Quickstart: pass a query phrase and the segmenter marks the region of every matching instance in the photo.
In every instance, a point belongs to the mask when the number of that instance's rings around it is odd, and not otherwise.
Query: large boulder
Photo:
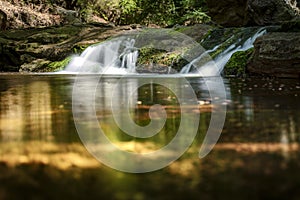
[[[51,27],[14,30],[8,30],[0,32],[0,71],[10,71],[15,72],[20,70],[25,71],[48,71],[52,69],[44,68],[50,63],[56,61],[61,61],[72,54],[79,53],[88,46],[92,44],[98,43],[110,37],[124,33],[124,31],[132,29],[131,26],[114,27],[106,24],[83,24],[81,25],[70,25]]]
[[[235,26],[258,25],[266,25],[281,24],[282,22],[291,20],[299,17],[299,9],[300,3],[297,8],[297,0],[221,0],[217,1],[213,0],[207,0],[207,5],[209,9],[209,14],[216,23],[226,27]]]
[[[270,33],[258,38],[254,44],[254,54],[252,59],[248,64],[247,68],[250,73],[259,74],[264,74],[272,76],[279,77],[299,78],[300,76],[300,32],[289,32],[291,33],[283,32],[273,32],[275,33]]]

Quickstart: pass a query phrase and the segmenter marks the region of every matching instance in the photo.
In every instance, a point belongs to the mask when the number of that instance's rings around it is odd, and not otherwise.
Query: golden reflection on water
[[[52,118],[51,97],[50,88],[48,82],[37,81],[29,84],[9,89],[1,94],[1,108],[0,129],[2,141],[11,141],[20,140],[24,137],[24,133],[31,132],[32,137],[41,137],[45,139],[51,139],[52,129]]]
[[[20,142],[28,140],[54,142],[60,141],[62,136],[67,143],[72,132],[72,138],[78,138],[74,125],[70,106],[71,102],[71,97],[70,93],[66,93],[65,86],[59,82],[55,86],[49,81],[45,81],[40,79],[14,85],[1,93],[0,116],[0,134],[2,142]],[[237,133],[234,140],[241,139],[242,143],[231,142],[230,139],[224,141],[215,148],[229,149],[235,146],[246,151],[256,152],[257,151],[280,151],[287,158],[290,151],[296,151],[298,148],[299,128],[297,125],[297,119],[290,113],[286,119],[280,117],[282,111],[273,113],[267,110],[262,112],[261,106],[261,102],[257,102],[257,98],[250,95],[246,96],[234,96],[232,100],[233,102],[229,107],[233,107],[234,111],[229,110],[227,117],[227,122],[224,128],[223,135],[227,138],[226,134]],[[140,152],[149,152],[161,147],[170,141],[173,138],[166,136],[168,132],[176,131],[180,114],[180,110],[174,98],[174,94],[164,88],[157,85],[146,85],[140,88],[133,95],[136,102],[132,111],[132,116],[136,123],[143,125],[149,121],[149,107],[157,102],[162,103],[167,112],[169,123],[163,131],[158,140],[147,141],[133,140],[122,136],[124,133],[110,120],[111,116],[110,108],[109,104],[111,100],[108,97],[112,90],[117,90],[117,98],[122,103],[127,97],[129,88],[133,87],[137,84],[136,80],[131,80],[119,88],[115,88],[114,84],[117,80],[111,80],[108,82],[104,82],[99,92],[102,101],[98,102],[101,109],[96,111],[98,119],[103,119],[104,124],[101,126],[108,132],[107,136],[118,146],[122,149],[129,151]],[[209,104],[201,104],[200,102],[198,107],[191,107],[185,106],[186,112],[198,112],[205,121],[210,118],[203,113],[209,113],[213,107]],[[261,138],[258,134],[264,135],[262,131],[267,132],[276,132],[274,138],[270,137],[258,143],[254,140]],[[248,132],[243,140],[239,131]],[[273,118],[277,123],[272,124]],[[232,87],[232,92],[236,89]],[[238,104],[234,105],[235,100]],[[83,94],[81,98],[86,97]]]
[[[73,143],[73,144],[64,143],[60,144],[49,142],[36,141],[34,142],[27,142],[21,144],[17,142],[8,142],[1,144],[0,157],[0,162],[3,162],[12,167],[19,166],[17,165],[24,164],[39,163],[52,166],[62,170],[65,170],[76,167],[81,168],[95,168],[101,165],[97,160],[90,156],[90,155],[82,145]]]
[[[54,142],[54,132],[53,127],[57,126],[61,127],[59,123],[55,124],[52,123],[62,120],[64,113],[60,111],[58,118],[56,112],[52,107],[52,92],[49,83],[45,81],[35,81],[30,83],[11,88],[1,93],[1,100],[0,109],[1,113],[0,118],[0,133],[1,139],[0,160],[11,166],[28,163],[41,163],[54,166],[60,169],[66,169],[70,167],[78,167],[82,168],[99,166],[99,162],[89,155],[85,149],[81,144],[63,143],[62,144]],[[67,123],[69,119],[63,119]]]
[[[72,84],[64,79],[47,79],[43,77],[30,80],[11,83],[7,80],[7,85],[0,88],[0,167],[1,171],[0,178],[0,199],[4,199],[5,195],[21,197],[34,197],[38,191],[42,191],[36,199],[52,199],[48,195],[53,195],[53,191],[61,191],[54,194],[61,198],[70,199],[85,199],[80,196],[82,189],[86,190],[88,194],[99,199],[118,199],[151,199],[154,195],[159,196],[163,194],[173,199],[198,199],[207,195],[212,199],[226,197],[230,198],[233,193],[238,194],[236,199],[244,199],[252,194],[273,194],[277,197],[284,197],[291,192],[295,192],[299,182],[299,144],[300,134],[299,101],[298,96],[289,97],[285,95],[266,96],[265,91],[255,91],[255,94],[243,91],[237,95],[233,91],[239,89],[231,84],[232,102],[228,100],[228,110],[226,122],[220,140],[209,155],[203,159],[198,159],[198,153],[205,130],[205,125],[209,120],[212,107],[200,102],[199,107],[187,108],[188,112],[197,112],[201,113],[200,121],[204,126],[199,126],[199,134],[191,148],[178,160],[166,168],[154,173],[142,175],[131,175],[113,170],[107,168],[90,155],[81,143],[75,129],[71,109],[71,92]],[[112,117],[108,111],[109,103],[106,96],[111,90],[114,81],[107,82],[102,89],[102,100],[98,103],[103,106],[101,110],[97,111],[97,117],[105,122],[102,128],[108,131],[108,137],[120,148],[127,151],[141,153],[152,152],[172,139],[173,135],[168,133],[176,130],[177,118],[180,113],[176,104],[164,105],[167,110],[169,123],[158,137],[149,141],[133,139],[126,136],[108,119]],[[157,89],[157,96],[149,95],[150,91],[158,88],[148,86],[140,89],[136,95],[136,103],[132,113],[133,120],[143,125],[148,118],[148,111],[152,101],[156,98],[165,102],[173,101],[171,94]],[[121,101],[127,89],[126,85],[119,88],[119,97]],[[284,105],[292,105],[285,109]],[[45,193],[49,189],[49,194]]]

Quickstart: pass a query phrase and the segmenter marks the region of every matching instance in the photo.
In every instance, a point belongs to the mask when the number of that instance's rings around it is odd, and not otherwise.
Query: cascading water
[[[135,72],[136,62],[137,64],[138,53],[138,49],[134,47],[135,41],[136,40],[133,39],[125,41],[125,48],[123,52],[120,56],[121,60],[122,60],[121,69],[127,69],[128,72]]]
[[[117,74],[134,73],[137,60],[138,56],[138,49],[134,47],[135,41],[136,40],[123,37],[113,40],[107,42],[96,45],[91,46],[86,49],[80,56],[75,56],[71,61],[63,72],[71,72],[92,73]]]
[[[63,72],[64,73],[74,72],[83,73],[117,74],[137,74],[136,69],[138,61],[139,52],[139,48],[135,47],[136,40],[132,38],[124,36],[122,36],[115,39],[96,45],[90,46],[79,56],[74,57]],[[247,38],[238,37],[236,38],[233,36],[229,38],[224,42],[215,46],[214,48],[206,51],[186,65],[182,69],[178,74],[185,75],[214,76],[220,75],[224,67],[234,53],[238,51],[245,51],[253,47],[254,41],[260,36],[266,33],[265,29],[261,28],[253,33]],[[221,52],[211,60],[210,54],[214,54],[216,52]],[[166,72],[166,73],[170,73],[170,66]],[[219,49],[226,49],[222,51]]]
[[[230,59],[233,54],[239,51],[245,51],[253,47],[253,44],[256,39],[266,33],[266,30],[263,28],[261,28],[252,36],[244,41],[243,40],[239,38],[235,43],[231,45],[221,53],[214,58],[213,60],[206,62],[205,57],[209,54],[216,51],[224,45],[221,44],[217,45],[217,46],[210,50],[208,50],[195,59],[190,63],[181,69],[180,73],[184,74],[195,73],[200,73],[201,76],[212,76],[219,75],[223,70],[225,66]],[[228,41],[223,42],[228,44]],[[227,39],[231,41],[232,38]],[[202,67],[197,67],[195,66],[200,66]]]

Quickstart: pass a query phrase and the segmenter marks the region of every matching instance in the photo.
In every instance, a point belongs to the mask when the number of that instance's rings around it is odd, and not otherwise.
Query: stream
[[[262,199],[266,197],[280,199],[293,199],[300,195],[298,188],[300,181],[300,145],[300,81],[293,79],[246,78],[223,78],[227,99],[221,104],[227,106],[225,123],[218,142],[206,157],[199,159],[198,154],[210,121],[213,108],[209,93],[202,78],[192,77],[186,79],[193,89],[199,102],[199,107],[194,107],[186,113],[195,112],[200,114],[198,131],[193,143],[180,158],[166,167],[154,172],[142,174],[131,174],[112,169],[101,163],[85,148],[78,134],[74,121],[78,120],[72,111],[72,92],[78,79],[88,84],[93,76],[87,75],[80,76],[61,74],[0,74],[0,199],[134,199],[138,200],[147,199]],[[160,84],[144,84],[128,96],[129,86],[136,86],[142,77],[134,77],[126,78],[123,87],[118,87],[112,90],[121,77],[106,76],[100,80],[96,98],[96,117],[109,140],[126,152],[146,153],[159,149],[170,142],[180,126],[180,106],[173,93]],[[125,134],[118,126],[111,111],[109,96],[113,91],[117,97],[114,109],[122,119],[123,112],[121,105],[125,97],[130,98],[134,106],[130,113],[133,120],[142,127],[149,124],[149,110],[151,105],[160,104],[167,108],[166,122],[157,135],[146,139],[136,138]],[[184,94],[187,89],[181,84],[181,78],[163,78],[166,82],[170,81],[177,86],[177,92]],[[93,126],[88,115],[80,115],[80,119],[87,126]],[[80,99],[85,100],[85,94],[96,91],[87,90],[82,93]],[[88,112],[83,104],[82,113]],[[127,164],[130,160],[119,161]],[[189,125],[184,128],[189,133]]]

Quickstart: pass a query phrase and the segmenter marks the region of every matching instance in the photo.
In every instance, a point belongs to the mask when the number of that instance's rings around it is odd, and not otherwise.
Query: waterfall
[[[121,68],[124,69],[128,68],[127,69],[128,72],[135,72],[136,62],[137,64],[138,53],[138,49],[134,47],[135,41],[134,39],[130,39],[132,40],[125,41],[125,47],[124,51],[120,56],[122,61]]]
[[[208,58],[206,57],[208,56],[209,58],[209,53],[216,51],[220,46],[221,45],[218,45],[213,48],[214,49],[208,50],[206,51],[197,58],[187,65],[183,67],[181,71],[179,72],[182,74],[187,74],[195,70],[196,69],[192,69],[194,68],[194,64],[195,64],[205,58],[204,57]]]
[[[95,45],[89,47],[79,56],[75,56],[62,73],[74,72],[87,73],[112,74],[136,74],[136,67],[138,62],[139,48],[135,47],[136,40],[127,36],[123,36]],[[225,41],[211,49],[206,51],[190,62],[190,63],[183,67],[179,74],[185,75],[189,74],[203,76],[213,76],[220,75],[224,67],[234,53],[238,51],[245,51],[253,47],[254,41],[260,36],[266,33],[266,31],[263,27],[258,30],[256,28],[254,33],[253,30],[246,36],[242,34],[233,35]],[[172,70],[170,66],[166,71],[167,74]],[[215,54],[214,60],[211,58],[210,54]],[[242,29],[240,33],[244,33]]]
[[[263,28],[261,28],[252,36],[247,39],[243,42],[241,38],[240,38],[233,44],[228,47],[223,52],[216,56],[213,60],[206,62],[207,58],[210,55],[208,54],[216,51],[224,45],[220,44],[216,46],[212,49],[205,52],[195,59],[190,63],[188,65],[184,66],[180,72],[180,73],[184,74],[195,73],[200,73],[202,77],[203,76],[215,76],[220,74],[223,70],[225,66],[230,59],[233,54],[239,51],[245,51],[253,47],[253,44],[256,39],[266,33],[266,30]],[[232,40],[232,38],[230,38],[223,43],[228,43],[228,40]]]
[[[123,37],[121,37],[116,39],[99,44],[88,47],[80,56],[73,57],[71,61],[68,65],[63,72],[73,72],[94,73],[113,74],[117,74],[134,73],[137,60],[138,56],[138,49],[134,47],[135,40]]]

